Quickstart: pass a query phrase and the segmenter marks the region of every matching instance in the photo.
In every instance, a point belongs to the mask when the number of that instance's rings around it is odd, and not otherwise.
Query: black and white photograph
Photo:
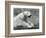
[[[25,8],[14,8],[13,11],[13,28],[14,30],[18,30],[31,29],[39,29],[39,9],[35,9]]]
[[[15,32],[20,33],[21,30],[22,34],[24,32],[25,33],[26,32],[39,32],[40,31],[41,33],[42,29],[42,7],[40,6],[35,6],[23,5],[11,5],[11,32],[15,33],[13,32],[17,33]],[[31,31],[29,31],[29,30],[30,30]],[[35,30],[36,30],[37,31],[35,31]]]

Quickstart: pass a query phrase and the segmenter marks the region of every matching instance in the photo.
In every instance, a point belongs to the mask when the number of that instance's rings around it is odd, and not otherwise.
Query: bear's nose
[[[29,17],[29,18],[33,15],[31,15],[27,17]]]

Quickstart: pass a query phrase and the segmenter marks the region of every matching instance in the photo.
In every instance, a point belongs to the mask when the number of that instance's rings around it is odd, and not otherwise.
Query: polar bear
[[[21,13],[16,16],[15,16],[13,20],[15,21],[13,21],[14,23],[14,27],[22,25],[23,26],[29,27],[33,27],[33,23],[27,19],[30,18],[32,16],[30,12],[29,11],[25,11]]]

